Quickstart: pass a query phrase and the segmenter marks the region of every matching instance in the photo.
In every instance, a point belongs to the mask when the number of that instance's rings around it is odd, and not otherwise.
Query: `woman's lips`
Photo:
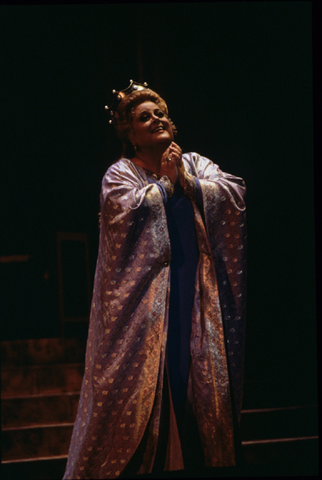
[[[154,133],[161,131],[164,131],[165,130],[163,126],[161,126],[157,127],[157,128],[153,130],[153,134]]]

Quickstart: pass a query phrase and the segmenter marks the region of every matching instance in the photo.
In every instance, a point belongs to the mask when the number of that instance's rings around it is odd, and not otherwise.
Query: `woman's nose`
[[[152,120],[155,121],[160,121],[161,123],[161,120],[159,116],[153,113],[152,116]]]

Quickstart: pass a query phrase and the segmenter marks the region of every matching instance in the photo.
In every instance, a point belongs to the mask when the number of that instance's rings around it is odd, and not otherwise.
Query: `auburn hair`
[[[135,151],[133,146],[129,140],[129,135],[132,129],[134,109],[140,104],[149,101],[157,104],[161,111],[166,115],[169,120],[173,133],[177,134],[177,129],[168,115],[168,108],[166,103],[155,91],[148,89],[135,91],[125,97],[120,103],[114,114],[114,125],[117,135],[122,142],[123,146],[122,153],[122,157],[133,158],[135,155]]]

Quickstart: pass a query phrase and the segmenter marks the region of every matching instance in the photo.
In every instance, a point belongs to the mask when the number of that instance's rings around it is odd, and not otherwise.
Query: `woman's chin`
[[[157,145],[162,145],[166,147],[164,148],[168,148],[171,144],[173,140],[170,136],[164,137],[166,136],[159,138],[155,141],[156,146]]]

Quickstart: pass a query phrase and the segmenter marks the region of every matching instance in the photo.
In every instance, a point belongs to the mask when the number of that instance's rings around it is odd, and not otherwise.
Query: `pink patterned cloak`
[[[110,167],[103,178],[101,194],[101,222],[99,248],[95,278],[86,355],[85,371],[64,479],[93,479],[118,478],[135,452],[147,428],[148,438],[142,464],[138,473],[148,473],[152,471],[157,446],[165,369],[165,356],[167,337],[171,250],[164,204],[157,183],[149,184],[145,171],[124,157]],[[206,466],[220,467],[235,465],[234,438],[232,408],[240,415],[242,396],[244,353],[246,288],[246,256],[245,185],[242,179],[223,172],[211,161],[195,153],[183,154],[184,167],[189,175],[185,191],[193,205],[199,253],[199,260],[195,282],[195,292],[191,323],[191,364],[187,396],[193,407],[204,452]],[[174,412],[170,407],[170,429],[165,470],[176,470],[184,468]],[[195,186],[193,177],[198,177],[202,192],[204,221],[195,201],[194,194]]]

